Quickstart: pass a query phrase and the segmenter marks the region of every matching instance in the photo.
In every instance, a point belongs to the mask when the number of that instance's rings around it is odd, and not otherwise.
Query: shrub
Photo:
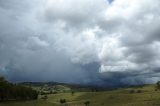
[[[156,84],[157,89],[160,89],[160,82],[159,80]]]
[[[137,90],[137,93],[142,93],[142,90]]]
[[[71,93],[73,97],[75,93],[75,92],[73,90]]]
[[[60,99],[60,102],[61,104],[66,103],[66,99]]]
[[[131,94],[135,93],[135,90],[130,90],[129,93]]]
[[[86,101],[85,103],[84,101],[85,106],[89,106],[90,105],[90,101]]]

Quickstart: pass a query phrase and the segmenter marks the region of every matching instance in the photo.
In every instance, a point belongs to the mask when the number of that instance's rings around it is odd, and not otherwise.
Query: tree
[[[60,103],[62,104],[66,103],[66,99],[60,99]]]
[[[90,101],[86,101],[85,103],[84,101],[85,106],[89,106],[90,105]]]
[[[137,90],[137,93],[142,93],[142,90]]]
[[[74,91],[71,92],[72,94],[73,97],[75,93]]]
[[[159,91],[160,89],[160,82],[159,80],[156,84],[156,87]]]
[[[130,90],[129,93],[131,94],[135,93],[135,90]]]
[[[18,85],[10,83],[7,81],[2,77],[0,77],[0,101],[4,101],[5,99],[5,101],[12,100],[31,100],[36,99],[38,98],[38,94],[37,91],[30,89],[32,88],[21,86],[22,85]]]

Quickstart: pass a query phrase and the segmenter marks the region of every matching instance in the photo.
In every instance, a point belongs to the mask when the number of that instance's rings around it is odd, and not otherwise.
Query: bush
[[[60,102],[61,104],[66,103],[66,99],[60,99]]]
[[[156,88],[159,89],[160,89],[160,82],[159,80],[156,84]]]
[[[85,106],[89,106],[90,105],[90,101],[86,101],[85,103],[84,101]]]
[[[130,90],[129,93],[131,94],[135,93],[135,90]]]
[[[71,93],[73,97],[75,93],[75,92],[73,90]]]
[[[137,93],[142,93],[142,90],[137,90]]]

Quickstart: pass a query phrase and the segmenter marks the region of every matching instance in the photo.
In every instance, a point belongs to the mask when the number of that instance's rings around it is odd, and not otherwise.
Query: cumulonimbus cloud
[[[25,0],[26,1],[14,0],[16,1],[8,0],[1,0],[0,3],[0,44],[0,72],[11,80],[19,81],[32,80],[53,80],[70,82],[91,83],[99,83],[111,85],[112,81],[116,84],[128,84],[128,80],[134,84],[138,82],[145,83],[157,81],[159,76],[160,50],[160,33],[159,29],[160,25],[160,12],[159,10],[160,0],[135,0],[131,1],[125,0],[115,0],[109,2],[105,0],[77,0],[79,1],[71,0],[35,0],[31,1]],[[45,74],[35,77],[36,73]],[[78,76],[78,77],[69,78],[71,76]]]

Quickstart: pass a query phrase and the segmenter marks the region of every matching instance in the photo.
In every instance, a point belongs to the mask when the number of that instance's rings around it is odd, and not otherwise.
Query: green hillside
[[[48,99],[45,100],[41,98],[45,95],[40,95],[38,100],[36,101],[23,102],[19,102],[1,103],[0,106],[85,106],[84,102],[89,101],[90,103],[90,105],[88,106],[160,106],[160,91],[155,90],[155,85],[146,85],[146,86],[127,88],[123,88],[115,90],[110,91],[92,92],[76,92],[73,94],[69,92],[67,93],[63,93],[51,94],[47,95]],[[60,101],[61,99],[65,99],[66,101],[66,103],[61,104]]]
[[[81,91],[81,92],[84,91],[82,92],[86,91],[90,91],[95,90],[95,88],[82,85],[70,84],[63,83],[51,82],[25,82],[23,83],[19,83],[19,85],[20,85],[33,88],[33,89],[38,91],[39,93],[43,95],[45,94],[49,94],[64,93],[76,91],[78,92]]]

